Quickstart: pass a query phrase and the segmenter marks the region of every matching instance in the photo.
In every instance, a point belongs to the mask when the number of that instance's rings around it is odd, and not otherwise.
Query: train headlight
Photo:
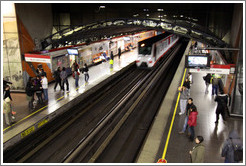
[[[144,47],[145,46],[144,42],[142,45],[141,43],[141,47]]]

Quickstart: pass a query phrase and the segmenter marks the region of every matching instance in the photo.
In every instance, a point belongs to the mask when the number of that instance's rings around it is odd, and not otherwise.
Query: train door
[[[156,62],[156,51],[157,53],[156,49],[157,51],[156,44],[152,45],[154,46],[153,50],[154,48],[153,52],[153,56]]]

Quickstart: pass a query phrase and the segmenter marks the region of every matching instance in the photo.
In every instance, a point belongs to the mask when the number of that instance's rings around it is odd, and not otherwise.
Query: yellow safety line
[[[180,96],[180,92],[179,92],[175,108],[172,119],[168,134],[168,135],[165,146],[164,151],[162,157],[162,159],[165,159],[166,154],[169,141],[173,125],[175,117],[178,104]],[[184,74],[182,80],[181,86],[182,86],[184,81],[185,75],[187,69],[185,68]]]
[[[10,126],[9,126],[6,128],[2,130],[4,131],[18,124],[31,116],[39,112],[45,108],[49,106],[47,105],[43,107],[29,115],[15,123]],[[65,95],[55,100],[56,101],[58,101],[65,97]],[[75,90],[78,90],[80,87],[84,86],[83,85],[79,87]],[[71,93],[69,92],[65,93],[67,94]]]

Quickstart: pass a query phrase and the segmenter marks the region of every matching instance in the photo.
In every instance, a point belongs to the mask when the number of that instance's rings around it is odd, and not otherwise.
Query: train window
[[[152,46],[145,46],[143,47],[139,47],[139,54],[146,55],[150,55],[151,53]]]

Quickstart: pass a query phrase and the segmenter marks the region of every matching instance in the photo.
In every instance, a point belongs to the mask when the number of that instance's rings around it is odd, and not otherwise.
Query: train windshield
[[[152,46],[150,45],[151,46],[147,46],[141,47],[140,45],[139,50],[139,54],[146,55],[150,55],[151,53]]]

